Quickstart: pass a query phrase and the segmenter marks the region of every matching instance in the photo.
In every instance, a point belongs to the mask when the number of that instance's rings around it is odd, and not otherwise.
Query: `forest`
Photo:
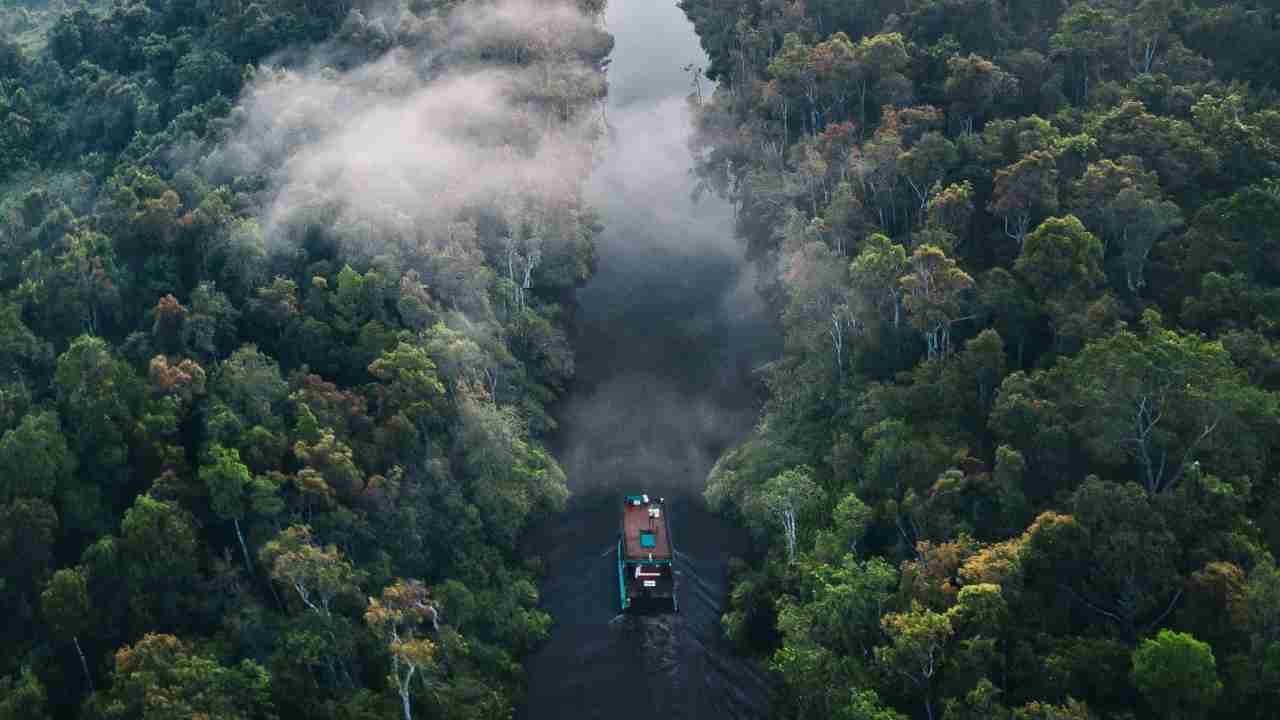
[[[576,358],[568,330],[575,290],[593,277],[603,220],[581,193],[608,133],[600,114],[613,38],[601,25],[602,0],[0,0],[0,720],[512,718],[523,697],[526,659],[555,629],[538,593],[545,560],[521,542],[569,499],[565,474],[552,452],[558,404],[571,390]],[[768,395],[754,431],[722,456],[706,480],[705,502],[752,533],[758,553],[734,561],[720,629],[738,652],[768,667],[781,689],[771,717],[812,720],[1267,720],[1280,704],[1280,61],[1280,2],[1266,0],[680,0],[710,59],[690,96],[699,191],[731,200],[736,227],[785,342],[782,355],[755,372]]]
[[[538,608],[538,557],[519,551],[521,532],[566,500],[565,475],[546,447],[555,404],[575,370],[564,327],[564,301],[593,271],[597,218],[578,193],[598,144],[595,107],[605,91],[602,63],[613,43],[596,20],[601,3],[541,0],[364,2],[360,0],[6,0],[0,3],[0,718],[510,718],[523,682],[520,658],[547,635],[552,620]]]
[[[1271,718],[1280,703],[1280,141],[1276,47],[1280,47],[1280,6],[1272,0],[681,0],[709,56],[714,91],[695,97],[700,187],[732,199],[738,226],[785,332],[785,352],[758,373],[771,392],[755,432],[718,461],[704,494],[720,511],[747,524],[768,550],[765,558],[736,562],[724,633],[779,674],[786,690],[775,717],[859,720],[1010,718],[1021,720]]]

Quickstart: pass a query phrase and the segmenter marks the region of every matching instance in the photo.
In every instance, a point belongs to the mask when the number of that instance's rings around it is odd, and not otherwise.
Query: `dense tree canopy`
[[[520,535],[566,500],[565,475],[546,447],[557,400],[575,371],[561,303],[593,270],[597,219],[578,191],[591,166],[610,37],[599,27],[600,0],[459,0],[192,2],[181,0],[10,0],[0,4],[0,718],[509,718],[521,692],[520,659],[550,632]],[[725,195],[786,339],[784,355],[762,371],[770,396],[755,432],[720,458],[708,479],[706,500],[750,528],[765,553],[735,569],[723,632],[783,681],[777,717],[863,720],[1271,718],[1280,699],[1280,113],[1280,29],[1273,0],[681,0],[708,53],[715,94],[692,97],[701,184]]]
[[[592,273],[597,220],[578,193],[593,151],[593,105],[604,93],[601,64],[612,43],[597,21],[600,2],[308,1],[12,0],[0,3],[0,611],[0,717],[29,718],[356,718],[408,713],[439,718],[508,717],[521,692],[520,657],[546,635],[550,619],[538,609],[531,560],[517,553],[514,539],[567,496],[563,473],[545,447],[552,405],[574,372],[560,303]],[[388,144],[384,172],[408,165],[405,143],[420,147],[418,166],[397,181],[409,197],[334,190],[334,181],[366,172],[366,166],[326,166],[323,182],[305,175],[325,158],[357,158],[340,143]],[[357,110],[399,105],[416,119],[391,125],[425,132],[396,147]],[[432,162],[453,152],[490,170],[463,169],[476,182],[455,199],[431,185],[438,175],[460,186],[462,174]],[[542,145],[581,149],[576,157],[557,151],[551,173]]]
[[[1152,0],[828,2],[682,0],[712,61],[715,95],[696,99],[700,176],[734,203],[738,225],[787,336],[784,356],[766,368],[771,395],[756,433],[722,457],[709,477],[707,500],[749,524],[770,549],[768,557],[739,573],[724,628],[745,650],[767,656],[788,690],[780,717],[1047,718],[1269,718],[1280,686],[1270,669],[1271,636],[1247,619],[1271,612],[1269,582],[1280,546],[1277,363],[1276,189],[1280,143],[1274,63],[1255,52],[1275,34],[1274,7],[1268,3]],[[770,522],[750,506],[775,494],[797,467],[822,493],[797,524]],[[833,593],[875,565],[879,579],[830,626]]]

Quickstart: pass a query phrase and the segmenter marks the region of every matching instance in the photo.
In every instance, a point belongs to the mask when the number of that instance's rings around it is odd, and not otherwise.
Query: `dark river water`
[[[732,230],[731,207],[715,197],[693,203],[687,98],[692,86],[683,66],[707,62],[690,24],[672,0],[611,0],[606,22],[617,41],[609,71],[611,141],[587,191],[607,227],[599,242],[599,269],[590,284],[578,292],[572,332],[578,360],[578,379],[559,415],[562,424],[556,443],[574,495],[567,511],[535,532],[530,542],[543,551],[549,570],[542,589],[543,605],[557,622],[550,641],[528,661],[528,695],[519,717],[529,720],[555,718],[750,718],[768,716],[769,684],[753,664],[733,655],[720,638],[719,618],[727,593],[727,559],[751,551],[745,534],[706,510],[701,498],[706,476],[719,453],[749,432],[759,411],[750,371],[776,353],[776,334],[755,289],[755,281]],[[620,495],[641,492],[667,497],[681,590],[681,613],[657,617],[618,617],[613,542],[618,531]]]

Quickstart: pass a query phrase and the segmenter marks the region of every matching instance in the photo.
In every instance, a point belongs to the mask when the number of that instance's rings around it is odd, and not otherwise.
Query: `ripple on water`
[[[550,639],[526,662],[528,690],[519,716],[525,720],[576,719],[643,720],[760,718],[769,716],[770,682],[752,661],[736,656],[721,637],[719,619],[727,595],[727,559],[748,552],[748,537],[707,510],[700,498],[707,473],[722,450],[749,432],[758,413],[749,370],[776,355],[778,333],[754,290],[752,271],[733,232],[731,207],[713,197],[694,205],[687,108],[688,77],[679,69],[687,63],[706,64],[690,24],[672,0],[609,0],[608,29],[615,34],[608,116],[614,127],[612,142],[588,189],[589,200],[600,212],[606,229],[598,239],[599,273],[578,294],[570,329],[577,360],[576,383],[557,415],[562,425],[554,443],[575,495],[566,511],[538,528],[525,542],[546,560],[541,605],[556,621]],[[650,617],[617,616],[616,563],[608,548],[617,536],[621,495],[635,491],[666,497],[680,573],[681,613]]]

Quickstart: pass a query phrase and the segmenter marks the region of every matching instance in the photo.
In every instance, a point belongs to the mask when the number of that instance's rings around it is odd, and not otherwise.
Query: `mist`
[[[670,3],[613,0],[606,13],[607,29],[615,35],[616,45],[608,71],[608,140],[585,192],[588,202],[599,211],[606,227],[598,241],[599,271],[579,294],[574,338],[579,378],[563,416],[562,460],[574,492],[631,492],[665,487],[699,495],[709,470],[722,450],[750,430],[758,411],[750,372],[775,351],[768,313],[755,289],[755,279],[739,239],[733,233],[732,207],[719,197],[705,196],[695,202],[689,97],[695,90],[686,66],[703,67],[706,59],[683,14]]]
[[[335,227],[362,227],[365,231],[343,235],[347,255],[359,257],[426,245],[442,246],[450,224],[465,208],[494,208],[514,225],[520,211],[531,203],[542,208],[576,203],[598,146],[602,128],[595,101],[603,92],[603,79],[590,59],[608,48],[608,37],[572,3],[549,0],[504,0],[463,4],[446,15],[421,18],[395,8],[352,17],[336,42],[289,61],[287,70],[269,62],[260,67],[233,111],[234,132],[205,162],[206,175],[225,181],[244,174],[270,177],[271,196],[264,201],[260,221],[269,244],[289,240],[311,212],[325,211]],[[376,46],[397,34],[395,47],[367,62],[339,70],[362,43]]]
[[[421,39],[345,70],[352,48],[333,47],[282,70],[265,66],[239,102],[230,139],[206,164],[210,175],[264,174],[271,180],[260,218],[264,236],[278,249],[303,241],[299,228],[322,224],[350,257],[390,255],[425,258],[423,277],[434,293],[473,320],[483,320],[491,282],[482,252],[494,259],[493,238],[477,237],[474,208],[482,207],[515,235],[517,227],[537,227],[517,238],[526,268],[540,246],[580,242],[576,218],[592,209],[605,228],[595,236],[596,272],[567,309],[576,376],[555,413],[560,425],[551,442],[575,499],[523,541],[546,567],[541,605],[556,621],[550,640],[527,661],[529,693],[523,717],[758,717],[768,709],[769,684],[749,661],[734,657],[719,634],[728,558],[749,552],[747,533],[710,514],[701,498],[707,475],[720,453],[750,432],[759,411],[752,370],[775,355],[777,334],[759,295],[727,202],[712,196],[693,201],[689,65],[706,65],[695,35],[673,0],[611,0],[601,29],[567,3],[505,0],[470,4],[446,16],[419,23],[383,14],[342,36],[374,38],[391,26]],[[601,553],[617,535],[617,498],[626,491],[665,496],[682,575],[680,615],[617,623],[616,568]],[[595,60],[609,43],[607,31],[617,39],[605,83]],[[573,221],[542,221],[557,214]],[[451,263],[433,274],[435,262]]]
[[[542,584],[543,604],[557,622],[549,642],[527,661],[529,691],[521,718],[758,718],[770,712],[771,683],[749,659],[737,658],[722,638],[719,622],[728,588],[728,559],[751,552],[748,535],[710,512],[701,498],[708,472],[721,452],[751,431],[759,411],[752,370],[775,355],[777,337],[734,229],[732,207],[715,196],[695,202],[689,97],[694,88],[684,66],[706,64],[693,30],[673,0],[611,0],[606,25],[617,41],[608,72],[607,139],[584,194],[606,227],[597,239],[598,271],[578,293],[571,329],[578,376],[559,416],[562,425],[555,444],[574,496],[567,511],[530,537],[527,544],[543,556],[550,571]],[[664,497],[677,559],[679,614],[653,617],[618,616],[617,572],[611,543],[617,538],[620,496],[639,492]]]
[[[264,63],[235,106],[229,138],[203,162],[207,176],[223,182],[255,174],[270,178],[258,220],[270,251],[286,251],[319,224],[353,261],[416,257],[436,296],[477,321],[487,316],[481,252],[500,252],[457,219],[480,208],[504,222],[524,263],[580,241],[579,217],[591,207],[605,223],[596,241],[597,273],[577,294],[571,326],[578,379],[560,414],[561,431],[554,441],[572,491],[668,486],[698,492],[721,450],[749,430],[756,412],[749,371],[770,355],[773,333],[733,227],[731,206],[713,195],[694,203],[689,108],[693,77],[685,68],[705,65],[705,57],[684,16],[673,4],[619,0],[608,3],[603,29],[572,2],[553,0],[467,2],[441,16],[418,17],[391,6],[350,19],[335,42],[302,56]],[[349,63],[350,57],[394,34],[396,43],[367,62]],[[606,76],[596,62],[614,41],[625,51],[613,52]]]

